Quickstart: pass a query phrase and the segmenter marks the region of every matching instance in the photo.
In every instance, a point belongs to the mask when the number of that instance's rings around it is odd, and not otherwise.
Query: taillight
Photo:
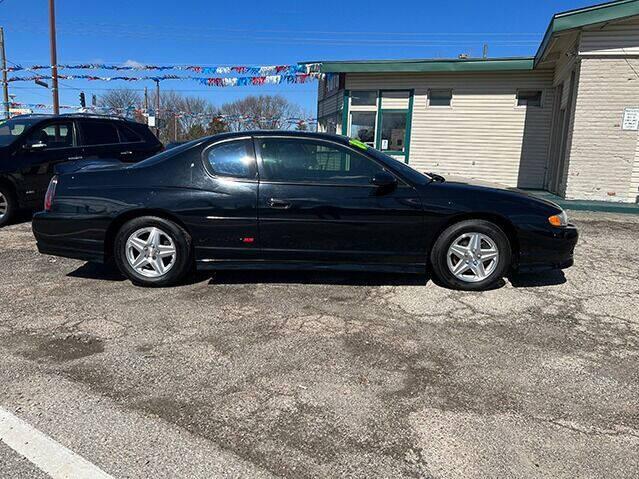
[[[51,180],[48,187],[45,197],[44,207],[45,211],[50,211],[52,207],[54,197],[58,181],[57,176],[54,176]]]

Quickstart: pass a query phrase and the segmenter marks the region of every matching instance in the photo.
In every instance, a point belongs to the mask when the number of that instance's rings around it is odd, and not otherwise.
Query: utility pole
[[[4,36],[4,31],[2,27],[0,27],[0,66],[2,69],[3,98],[3,101],[5,116],[8,120],[10,117],[10,107],[9,103],[8,82],[7,75],[6,54]]]
[[[156,113],[155,111],[156,117],[156,135],[159,140],[160,136],[160,109],[161,105],[160,100],[160,81],[155,79],[156,83]]]
[[[486,42],[483,46],[483,57],[485,60],[488,56],[488,45]]]
[[[144,92],[144,107],[145,115],[146,113],[148,118],[148,89],[145,85]]]
[[[57,55],[56,34],[55,7],[55,0],[49,0],[49,10],[50,32],[50,52],[51,58],[52,80],[53,108],[53,113],[58,116],[59,113],[59,103],[58,80]]]

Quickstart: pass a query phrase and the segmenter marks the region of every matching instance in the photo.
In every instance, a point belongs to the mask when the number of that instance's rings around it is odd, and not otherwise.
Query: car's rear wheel
[[[169,286],[178,282],[189,270],[191,259],[191,238],[185,230],[173,222],[159,217],[148,216],[134,219],[123,225],[116,236],[114,248],[114,258],[119,270],[134,283],[143,286]]]
[[[512,252],[510,243],[507,236],[499,226],[491,222],[483,220],[466,220],[452,225],[445,230],[436,241],[431,253],[431,265],[436,277],[444,286],[455,289],[468,290],[483,290],[495,286],[507,272],[510,265]]]
[[[0,228],[10,223],[15,215],[17,208],[17,201],[15,196],[10,188],[4,185],[0,185]]]

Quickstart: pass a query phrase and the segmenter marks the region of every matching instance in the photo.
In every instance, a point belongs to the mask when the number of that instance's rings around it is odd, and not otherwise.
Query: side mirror
[[[397,185],[397,181],[395,177],[391,174],[387,172],[383,171],[378,173],[371,179],[371,183],[381,189],[389,189],[393,188]]]

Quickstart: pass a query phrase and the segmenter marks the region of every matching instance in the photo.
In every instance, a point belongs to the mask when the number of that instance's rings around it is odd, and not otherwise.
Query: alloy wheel
[[[152,278],[158,278],[163,276],[170,271],[175,264],[177,256],[177,251],[173,239],[165,232],[159,228],[155,227],[146,227],[138,230],[131,234],[127,240],[126,245],[126,257],[129,264],[136,272],[145,277]]]
[[[447,253],[447,264],[450,271],[455,277],[465,282],[473,283],[482,281],[490,276],[496,270],[499,260],[499,250],[494,240],[484,234],[476,232],[462,233],[451,244]]]
[[[8,201],[4,194],[0,192],[0,220],[4,218],[4,217],[7,213],[8,209]]]

